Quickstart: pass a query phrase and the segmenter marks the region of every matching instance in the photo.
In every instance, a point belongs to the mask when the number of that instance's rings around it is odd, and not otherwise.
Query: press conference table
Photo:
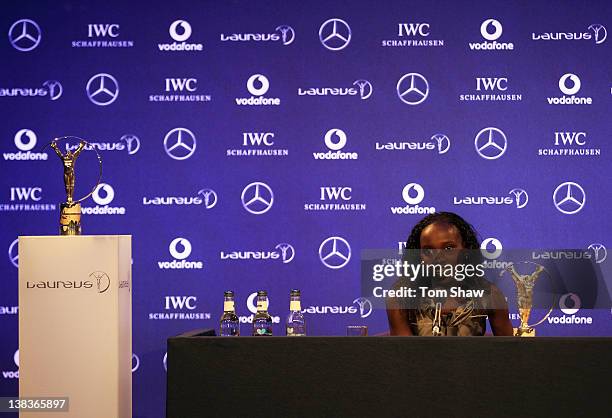
[[[201,329],[168,339],[167,376],[167,418],[214,417],[321,417],[589,417],[610,416],[612,368],[612,338],[518,337],[225,337],[203,336]]]

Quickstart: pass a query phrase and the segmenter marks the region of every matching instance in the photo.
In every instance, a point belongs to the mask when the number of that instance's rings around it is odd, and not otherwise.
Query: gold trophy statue
[[[520,326],[514,329],[514,335],[522,337],[531,337],[535,336],[535,331],[534,327],[545,321],[552,311],[552,306],[548,312],[541,320],[534,324],[530,325],[529,320],[533,304],[533,291],[536,281],[542,272],[548,273],[544,267],[534,262],[522,262],[526,264],[533,264],[536,266],[535,271],[531,274],[520,274],[516,269],[514,263],[510,263],[500,274],[501,277],[506,271],[510,273],[513,280],[516,286],[517,292],[517,302],[520,319]]]
[[[75,201],[74,197],[75,183],[75,164],[76,160],[85,147],[89,144],[85,141],[76,137],[62,137],[55,139],[49,144],[62,161],[64,173],[64,182],[66,194],[66,202],[60,203],[60,235],[81,235],[81,202],[93,194],[101,180],[102,168],[102,161],[98,152],[92,147],[88,148],[95,151],[100,165],[100,171],[97,183],[89,194],[82,198]],[[59,141],[73,139],[80,141],[76,150],[72,151],[67,148],[63,154],[58,146]]]

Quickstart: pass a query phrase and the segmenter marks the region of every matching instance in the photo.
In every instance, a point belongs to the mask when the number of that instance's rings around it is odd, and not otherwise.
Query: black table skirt
[[[612,415],[612,338],[502,337],[247,337],[230,338],[199,336],[197,331],[168,339],[167,418],[277,416],[282,417],[603,417]]]

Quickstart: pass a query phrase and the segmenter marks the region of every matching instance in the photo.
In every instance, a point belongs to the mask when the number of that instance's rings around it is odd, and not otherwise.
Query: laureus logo
[[[291,244],[285,243],[280,243],[274,247],[274,250],[270,251],[246,251],[242,250],[225,252],[223,251],[220,252],[220,259],[229,261],[236,260],[261,260],[265,261],[270,260],[277,260],[282,261],[283,264],[288,264],[295,258],[295,249]]]
[[[480,195],[459,197],[455,196],[453,199],[453,205],[488,205],[492,206],[503,205],[514,205],[518,209],[524,208],[528,202],[528,194],[524,189],[518,188],[514,188],[509,191],[508,196]]]

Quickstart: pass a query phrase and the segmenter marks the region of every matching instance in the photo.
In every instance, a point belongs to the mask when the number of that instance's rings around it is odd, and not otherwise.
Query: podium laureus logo
[[[319,248],[319,253],[320,261],[327,267],[331,269],[339,269],[345,266],[350,261],[351,255],[351,248],[348,242],[343,238],[338,236],[334,236],[326,239],[322,242]]]
[[[347,47],[350,42],[352,34],[350,27],[344,20],[337,18],[332,18],[324,22],[319,29],[319,39],[323,46],[329,50],[334,51],[338,51]]]
[[[110,279],[107,273],[100,271],[95,271],[89,274],[89,278],[94,282],[98,290],[98,293],[104,293],[109,289],[110,285]]]
[[[90,78],[86,86],[87,96],[91,102],[99,106],[105,106],[109,105],[115,101],[119,94],[119,85],[116,79],[112,75],[105,73],[99,73]]]
[[[243,189],[241,196],[241,201],[244,209],[253,214],[258,215],[265,213],[271,209],[274,201],[274,196],[270,187],[266,184],[262,182],[252,182]]]
[[[558,210],[564,214],[574,214],[582,210],[586,202],[586,194],[583,188],[577,183],[569,181],[563,183],[558,186],[553,193],[553,203]]]
[[[184,160],[190,158],[196,150],[196,139],[194,134],[189,129],[183,128],[174,128],[165,135],[163,143],[166,154],[173,159],[178,160]]]
[[[501,157],[506,152],[507,146],[507,139],[505,133],[501,130],[495,127],[487,127],[478,132],[474,142],[477,153],[484,159],[493,160]]]
[[[41,40],[41,29],[37,23],[29,19],[22,19],[13,23],[9,30],[8,35],[9,41],[14,48],[22,52],[27,52],[36,48],[39,44]]]
[[[428,96],[429,90],[429,85],[427,79],[422,75],[418,73],[407,73],[400,78],[396,86],[396,91],[398,96],[401,101],[409,105],[417,105],[425,101]]]

